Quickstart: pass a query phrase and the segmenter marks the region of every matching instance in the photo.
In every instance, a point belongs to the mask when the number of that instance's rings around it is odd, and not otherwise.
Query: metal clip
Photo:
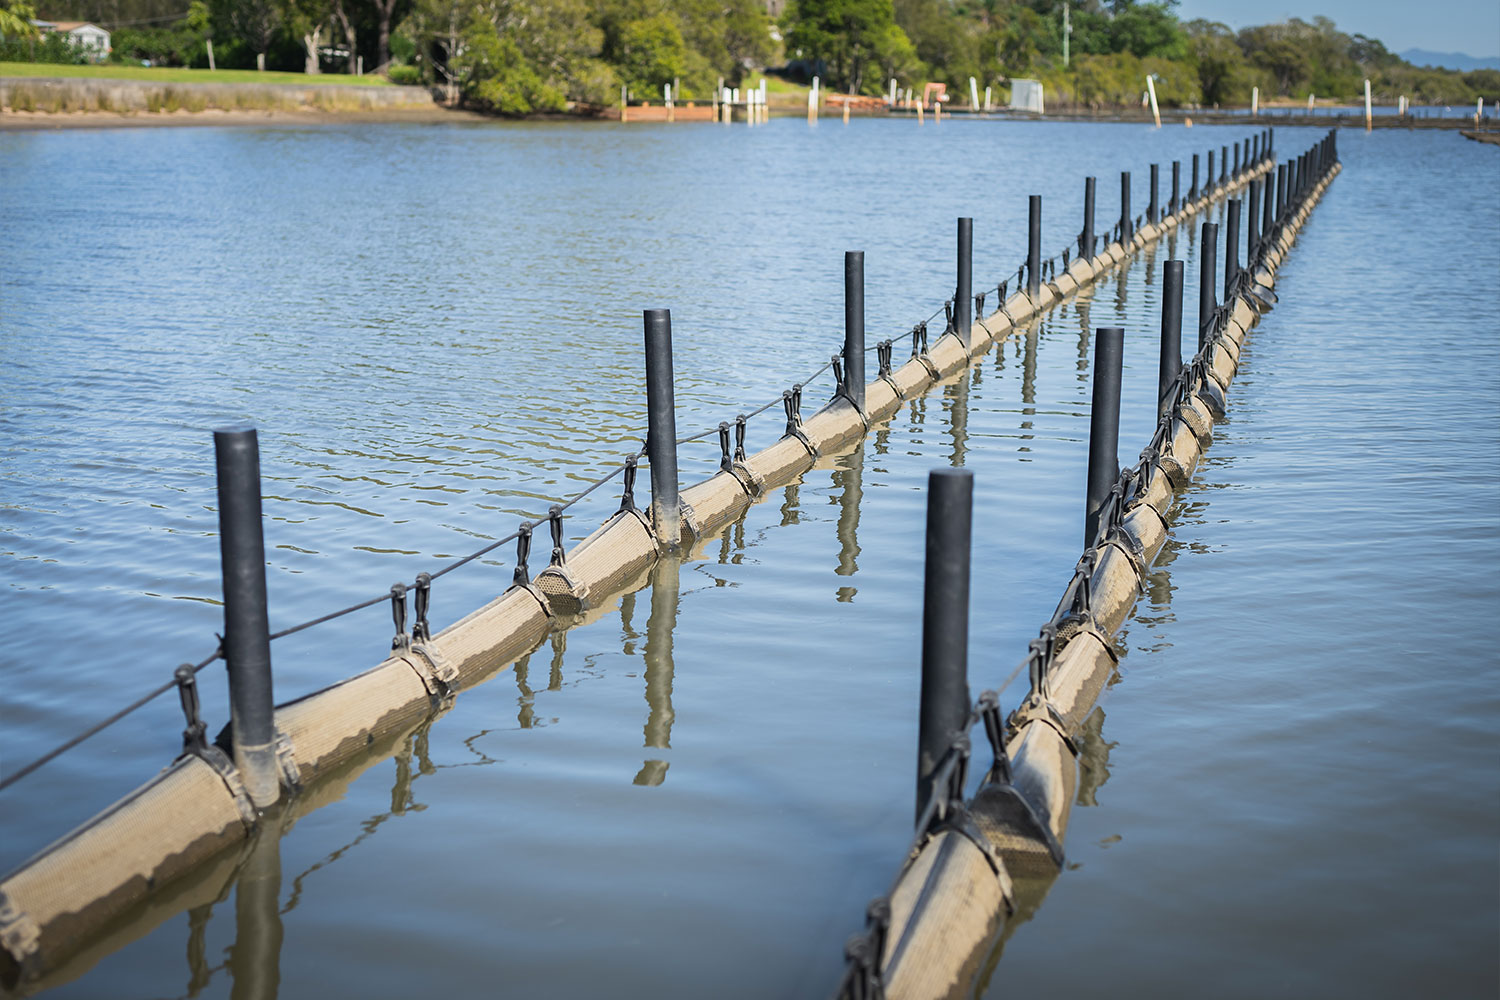
[[[944,304],[945,319],[946,323],[944,333],[950,333],[955,332],[956,328],[955,323],[955,315],[954,300],[949,298]]]
[[[1066,246],[1062,252],[1062,263],[1065,270],[1069,266],[1071,255],[1071,248]]]
[[[563,566],[565,559],[563,536],[563,508],[559,505],[554,504],[549,509],[548,515],[552,541],[552,550],[549,565],[554,566]]]
[[[1006,745],[1002,715],[1000,710],[998,692],[991,690],[987,690],[981,693],[978,703],[980,715],[992,750],[994,761],[992,769],[993,779],[1009,785],[1012,780],[1012,773]]]
[[[832,354],[831,359],[831,365],[835,381],[835,395],[849,397],[851,392],[846,382],[843,360],[841,354]]]
[[[529,587],[531,582],[527,565],[531,546],[531,538],[533,527],[529,522],[523,522],[518,530],[517,537],[517,564],[513,573],[513,584],[517,586]]]
[[[632,455],[626,459],[624,468],[622,497],[619,512],[635,511],[636,507],[633,495],[637,472],[638,456]]]
[[[721,456],[720,467],[721,471],[728,472],[732,471],[733,461],[731,453],[729,425],[727,421],[721,421],[718,426],[718,433],[721,449]]]
[[[395,633],[391,646],[391,650],[405,650],[410,648],[411,638],[406,629],[407,610],[406,599],[407,586],[399,582],[390,587],[390,593]]]
[[[184,664],[175,669],[174,676],[177,684],[186,724],[183,734],[183,752],[196,755],[207,749],[206,735],[206,724],[202,721],[200,713],[201,707],[193,667],[189,664]]]
[[[746,461],[745,443],[748,418],[742,413],[736,416],[735,427],[735,447],[733,455],[734,462],[741,463]]]
[[[981,292],[975,295],[975,317],[982,317],[983,313],[986,296],[986,292]]]
[[[893,345],[891,339],[880,342],[877,346],[878,376],[883,378],[891,376],[892,371],[892,359]]]
[[[417,575],[414,598],[415,612],[415,622],[412,629],[412,642],[425,642],[430,640],[431,636],[428,618],[428,613],[430,605],[431,577],[428,572],[422,572]]]
[[[928,336],[927,325],[925,321],[914,326],[912,330],[912,346],[911,357],[917,357],[928,352]]]

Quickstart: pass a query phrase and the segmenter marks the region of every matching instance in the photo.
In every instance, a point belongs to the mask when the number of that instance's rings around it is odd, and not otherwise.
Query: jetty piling
[[[1158,190],[1159,186],[1159,164],[1152,163],[1149,169],[1149,185],[1148,220],[1153,226],[1159,222]]]
[[[1134,234],[1130,212],[1131,196],[1131,177],[1130,172],[1124,170],[1121,174],[1121,203],[1119,227],[1120,234],[1119,239],[1122,245],[1128,244]]]
[[[1181,160],[1174,160],[1172,164],[1172,185],[1168,211],[1170,215],[1176,215],[1181,206]]]
[[[1214,175],[1215,161],[1215,154],[1213,150],[1209,150],[1206,154],[1206,164],[1204,185],[1206,190],[1211,191],[1215,185]]]
[[[1200,233],[1200,295],[1198,321],[1199,333],[1197,344],[1199,351],[1206,344],[1217,307],[1215,287],[1217,267],[1217,249],[1218,227],[1217,223],[1203,222]]]
[[[1095,354],[1090,422],[1086,498],[1084,547],[1089,548],[1097,537],[1100,512],[1119,476],[1118,439],[1123,361],[1124,330],[1116,326],[1096,329]]]
[[[646,448],[650,474],[652,523],[660,544],[669,549],[676,549],[681,543],[681,524],[676,447],[675,400],[670,309],[650,309],[644,311],[648,425]]]
[[[846,251],[844,261],[845,332],[843,350],[843,377],[840,391],[862,415],[866,413],[864,255],[864,251]]]
[[[214,430],[216,461],[224,616],[223,652],[228,666],[229,693],[232,725],[232,757],[250,799],[259,810],[275,805],[281,793],[276,758],[276,738],[262,519],[262,499],[257,431],[249,425],[235,425]]]
[[[1185,263],[1181,260],[1173,259],[1165,263],[1163,274],[1162,307],[1158,397],[1158,415],[1165,414],[1170,408],[1170,392],[1178,377],[1182,367],[1181,348],[1181,328]]]
[[[1027,294],[1035,301],[1039,296],[1041,285],[1041,218],[1042,200],[1040,195],[1030,195],[1028,201],[1028,246],[1027,269]]]
[[[1192,155],[1192,162],[1191,185],[1188,196],[1190,200],[1195,201],[1198,199],[1199,191],[1199,154],[1196,153]]]
[[[972,289],[973,235],[973,218],[960,216],[957,221],[957,266],[955,299],[954,303],[955,311],[956,334],[966,351],[971,347],[974,302]]]
[[[926,528],[918,759],[916,789],[916,814],[919,821],[929,800],[938,795],[941,801],[964,794],[961,787],[951,790],[938,787],[935,777],[954,740],[968,732],[970,699],[967,674],[972,522],[973,472],[959,468],[939,468],[929,472]]]
[[[1232,298],[1239,267],[1239,246],[1241,219],[1243,206],[1241,198],[1233,198],[1228,202],[1225,236],[1224,285],[1224,298],[1226,302]]]
[[[1093,260],[1096,256],[1095,223],[1095,211],[1096,177],[1090,176],[1085,178],[1084,211],[1083,226],[1080,247],[1080,256],[1089,261]]]

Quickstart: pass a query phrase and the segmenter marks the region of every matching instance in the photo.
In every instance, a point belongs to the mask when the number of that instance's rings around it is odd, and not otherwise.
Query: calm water
[[[866,250],[871,336],[902,333],[951,293],[954,217],[975,217],[976,284],[1004,278],[1024,254],[1026,194],[1043,194],[1048,252],[1077,232],[1083,175],[1100,176],[1100,229],[1115,216],[1119,169],[1136,170],[1135,210],[1144,209],[1146,167],[1239,139],[1240,130],[974,122],[783,122],[763,128],[555,126],[203,129],[0,135],[0,411],[7,647],[0,664],[0,761],[12,768],[211,650],[220,621],[210,428],[240,418],[261,427],[274,628],[364,597],[512,530],[634,449],[643,420],[639,310],[672,307],[684,434],[759,404],[819,365],[840,340],[842,251]],[[1049,613],[1078,553],[1092,328],[1127,327],[1123,454],[1133,456],[1152,428],[1160,261],[1175,250],[1196,282],[1196,255],[1184,238],[1139,261],[896,416],[856,453],[825,463],[590,624],[553,639],[364,772],[279,841],[280,905],[258,908],[228,881],[218,901],[174,914],[55,993],[59,996],[227,996],[268,971],[250,952],[249,929],[279,919],[281,995],[307,995],[823,996],[840,973],[842,942],[892,875],[912,819],[924,475],[935,464],[977,471],[972,683],[997,684]],[[1066,995],[1409,995],[1418,982],[1447,995],[1495,995],[1500,705],[1491,632],[1500,526],[1496,273],[1500,273],[1500,156],[1453,134],[1343,133],[1339,177],[1282,271],[1281,304],[1255,333],[1225,422],[1127,637],[1121,681],[1105,696],[1089,796],[1069,832],[1070,870],[1006,940],[988,992],[1048,988]],[[0,868],[5,870],[172,759],[182,720],[165,699],[0,795]],[[299,696],[380,660],[388,644],[389,616],[379,607],[275,644],[278,698]],[[436,625],[456,619],[509,582],[509,553],[442,578],[433,594]],[[712,471],[717,445],[684,446],[685,482]],[[601,493],[568,526],[580,538],[616,505]],[[211,728],[227,715],[219,669],[204,672]],[[1317,135],[1281,129],[1278,150],[1300,153]],[[771,416],[750,425],[753,448],[780,433]]]

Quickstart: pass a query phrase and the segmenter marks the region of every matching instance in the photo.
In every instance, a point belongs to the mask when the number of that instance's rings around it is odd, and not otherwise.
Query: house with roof
[[[96,61],[103,61],[108,55],[111,49],[111,36],[110,32],[90,22],[74,21],[61,21],[53,22],[37,20],[31,22],[44,33],[54,33],[66,35],[73,47],[88,54]]]

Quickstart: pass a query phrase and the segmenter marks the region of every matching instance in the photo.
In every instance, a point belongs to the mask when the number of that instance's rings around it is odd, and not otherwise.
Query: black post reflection
[[[1129,272],[1134,261],[1133,257],[1127,256],[1120,266],[1117,277],[1116,292],[1116,306],[1122,315],[1126,306],[1128,297],[1127,293]]]
[[[1023,357],[1021,395],[1023,405],[1021,411],[1023,418],[1019,426],[1022,432],[1019,436],[1022,441],[1031,441],[1035,435],[1029,432],[1034,430],[1037,360],[1039,329],[1035,324],[1026,329],[1022,341],[1024,353]],[[1018,451],[1029,452],[1032,448],[1023,444]]]
[[[651,608],[647,626],[645,650],[645,697],[649,710],[644,729],[644,746],[649,749],[668,749],[674,716],[671,699],[674,673],[673,638],[679,606],[680,564],[675,558],[668,557],[657,560],[651,571]],[[667,760],[647,758],[633,780],[635,785],[654,786],[662,784],[669,765]]]
[[[528,653],[515,662],[513,670],[518,692],[518,724],[521,729],[528,729],[533,727],[535,717],[534,710],[534,691],[529,685],[529,664],[532,653]]]
[[[283,932],[279,901],[281,883],[280,824],[268,819],[263,821],[252,842],[235,890],[236,939],[230,949],[228,966],[232,981],[231,1000],[274,1000],[279,990],[279,963]]]
[[[963,468],[966,458],[967,430],[970,388],[969,374],[965,372],[948,390],[949,404],[949,428],[952,445],[950,456],[950,466]]]
[[[553,633],[551,640],[553,651],[550,667],[548,691],[560,691],[562,687],[563,672],[562,671],[566,648],[566,630],[560,630]]]
[[[1076,798],[1076,803],[1080,806],[1092,807],[1097,805],[1097,794],[1109,778],[1109,754],[1116,744],[1105,740],[1101,732],[1106,717],[1102,706],[1096,706],[1080,727],[1076,742],[1078,748],[1079,776]]]
[[[839,467],[833,470],[832,477],[834,488],[841,490],[839,500],[840,512],[837,527],[837,536],[840,546],[838,562],[835,572],[838,576],[853,577],[858,571],[857,560],[860,550],[857,537],[862,497],[863,448],[857,448],[839,460]],[[858,591],[854,586],[843,586],[836,590],[836,601],[850,603]]]
[[[633,625],[636,603],[637,591],[631,591],[621,597],[620,604],[622,643],[623,652],[628,656],[633,656],[635,652],[635,641],[641,637]]]
[[[198,996],[201,991],[209,985],[214,971],[208,966],[206,956],[206,930],[211,918],[214,902],[190,909],[188,914],[189,932],[187,947],[187,962],[189,970],[189,978],[185,995],[190,998]]]
[[[800,482],[794,481],[785,487],[783,493],[783,503],[780,509],[781,519],[780,525],[784,527],[800,523]]]

